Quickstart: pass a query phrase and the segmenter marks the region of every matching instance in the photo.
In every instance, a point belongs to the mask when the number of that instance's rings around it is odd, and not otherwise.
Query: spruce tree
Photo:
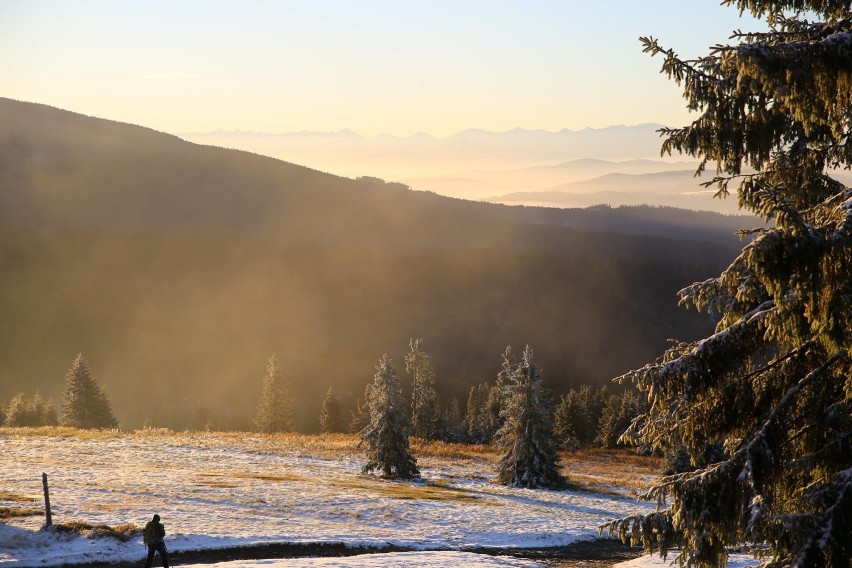
[[[16,427],[29,426],[34,425],[29,423],[29,415],[26,401],[24,393],[19,393],[12,397],[12,398],[5,411],[3,425],[10,427]]]
[[[118,423],[113,414],[110,403],[100,387],[92,377],[86,361],[82,354],[78,354],[71,367],[66,374],[66,385],[62,410],[61,425],[79,428],[118,428]]]
[[[596,440],[601,447],[608,448],[615,448],[619,443],[634,421],[644,410],[641,398],[636,392],[626,391],[620,394],[614,394],[610,396],[600,418]],[[630,436],[627,436],[625,441],[630,440]]]
[[[548,396],[543,387],[540,371],[535,364],[533,351],[528,345],[524,351],[521,360],[507,376],[504,388],[506,392],[503,414],[503,425],[496,435],[496,443],[502,454],[498,466],[497,480],[504,484],[519,487],[560,487],[566,482],[559,472],[556,438],[553,433]],[[508,357],[504,353],[504,363]]]
[[[265,433],[288,432],[294,431],[293,420],[293,401],[290,394],[289,382],[282,374],[277,356],[273,354],[268,360],[266,374],[263,379],[261,396],[254,421],[257,430]]]
[[[498,384],[494,384],[489,387],[482,407],[478,417],[479,423],[479,429],[485,442],[490,443],[502,424],[501,413],[503,402],[504,389]]]
[[[651,38],[642,38],[646,51],[663,56],[663,71],[682,87],[688,107],[699,114],[686,128],[663,129],[663,151],[685,153],[717,167],[711,182],[723,197],[734,189],[740,207],[765,219],[769,226],[757,230],[722,275],[685,288],[680,301],[719,318],[714,334],[701,340],[673,345],[658,361],[625,375],[645,393],[650,409],[638,432],[646,442],[663,451],[683,447],[692,459],[713,443],[722,443],[725,458],[702,468],[666,477],[646,495],[666,502],[660,511],[614,522],[609,527],[626,539],[641,539],[647,549],[665,551],[678,546],[680,566],[724,566],[727,548],[745,542],[759,543],[769,566],[847,566],[852,552],[852,296],[852,190],[832,178],[833,171],[852,166],[852,3],[848,0],[724,0],[767,21],[769,30],[761,33],[735,32],[728,44],[714,46],[706,57],[686,61]]]
[[[379,360],[373,382],[368,386],[367,403],[369,410],[370,422],[361,433],[361,443],[366,442],[368,461],[363,470],[365,474],[375,470],[381,470],[384,478],[411,478],[419,476],[416,460],[409,452],[409,440],[406,432],[408,425],[406,420],[400,380],[387,355],[383,355]]]
[[[339,401],[333,391],[332,387],[329,388],[322,404],[320,416],[320,424],[322,432],[327,433],[336,433],[342,431],[341,422],[341,409]]]
[[[430,357],[422,348],[422,339],[409,339],[409,350],[404,359],[406,371],[412,378],[411,429],[412,435],[428,439],[434,439],[438,436],[440,419],[438,398],[435,388],[436,373]]]
[[[586,445],[589,438],[587,432],[590,428],[590,419],[587,405],[579,391],[572,389],[562,396],[554,412],[554,432],[557,438],[564,447],[571,450],[575,450]]]

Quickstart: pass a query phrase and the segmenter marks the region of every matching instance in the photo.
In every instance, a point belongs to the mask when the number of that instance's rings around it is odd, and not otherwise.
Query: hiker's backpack
[[[156,523],[153,521],[149,521],[146,525],[143,532],[143,543],[146,545],[151,545],[155,544],[157,540],[156,529]]]

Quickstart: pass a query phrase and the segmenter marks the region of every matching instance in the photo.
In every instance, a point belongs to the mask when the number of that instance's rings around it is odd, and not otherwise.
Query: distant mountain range
[[[693,177],[699,162],[673,158],[659,158],[660,141],[657,123],[595,129],[548,131],[519,129],[497,132],[469,129],[448,137],[438,138],[423,133],[407,137],[390,136],[365,137],[347,130],[332,133],[308,132],[274,134],[218,131],[209,133],[183,135],[186,139],[201,143],[240,149],[309,165],[317,169],[355,177],[366,175],[377,176],[447,196],[501,203],[557,207],[585,207],[599,204],[671,206],[730,214],[739,214],[736,197],[713,200],[714,190],[701,187],[700,183],[712,179],[709,171],[699,178]]]
[[[592,158],[611,160],[659,159],[659,137],[656,131],[661,125],[643,124],[632,126],[614,126],[598,129],[549,131],[516,129],[502,132],[469,129],[448,137],[439,138],[422,133],[407,137],[387,135],[364,137],[347,130],[335,133],[305,132],[272,134],[221,131],[180,135],[185,139],[199,143],[244,150],[306,165],[317,169],[351,177],[369,175],[409,184],[416,188],[434,191],[448,196],[475,199],[497,194],[503,186],[493,184],[494,176],[464,173],[473,170],[481,170],[502,172]],[[573,180],[576,173],[560,177],[551,170],[548,185],[521,184],[510,187],[511,191],[540,189]],[[450,187],[439,180],[450,177],[459,180],[469,178],[474,185],[466,186],[460,182]],[[598,170],[597,175],[611,171]],[[523,176],[516,174],[515,179],[522,180]]]
[[[597,204],[670,206],[687,209],[712,211],[732,215],[742,214],[737,203],[736,194],[723,198],[714,198],[717,190],[714,186],[704,187],[700,183],[712,178],[706,175],[701,178],[694,177],[695,168],[686,170],[656,171],[645,173],[609,173],[581,181],[562,183],[546,190],[512,192],[483,199],[488,202],[553,207],[586,207]],[[659,168],[661,164],[655,164]]]
[[[36,104],[0,99],[0,311],[0,399],[8,400],[17,390],[39,390],[58,401],[65,371],[78,351],[87,355],[124,425],[186,426],[191,417],[209,409],[217,425],[249,427],[267,356],[276,351],[295,388],[300,428],[314,428],[323,394],[332,385],[347,406],[363,391],[379,355],[388,351],[399,366],[409,337],[422,337],[438,368],[441,396],[463,398],[470,385],[494,378],[504,346],[534,346],[550,386],[558,390],[582,382],[603,382],[658,355],[669,337],[696,338],[713,326],[707,317],[677,309],[675,293],[680,287],[716,274],[738,250],[735,230],[756,224],[754,219],[651,207],[574,210],[509,206],[455,199],[366,176],[352,180],[246,152],[199,145],[141,127],[92,118]],[[643,162],[630,163],[633,172],[653,167]],[[588,161],[585,172],[601,167]]]

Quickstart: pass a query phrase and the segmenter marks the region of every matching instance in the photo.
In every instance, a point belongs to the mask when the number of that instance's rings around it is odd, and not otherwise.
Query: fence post
[[[50,502],[49,497],[48,478],[46,473],[42,473],[42,479],[44,495],[45,507],[46,527],[52,526],[52,518]]]

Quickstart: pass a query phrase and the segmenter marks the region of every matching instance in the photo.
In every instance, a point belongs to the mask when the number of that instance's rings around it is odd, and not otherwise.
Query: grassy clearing
[[[63,523],[55,524],[49,529],[60,534],[79,535],[88,538],[99,538],[104,537],[116,539],[122,542],[126,542],[141,535],[142,529],[131,523],[122,524],[114,527],[103,524],[93,524],[80,521],[70,521]]]

